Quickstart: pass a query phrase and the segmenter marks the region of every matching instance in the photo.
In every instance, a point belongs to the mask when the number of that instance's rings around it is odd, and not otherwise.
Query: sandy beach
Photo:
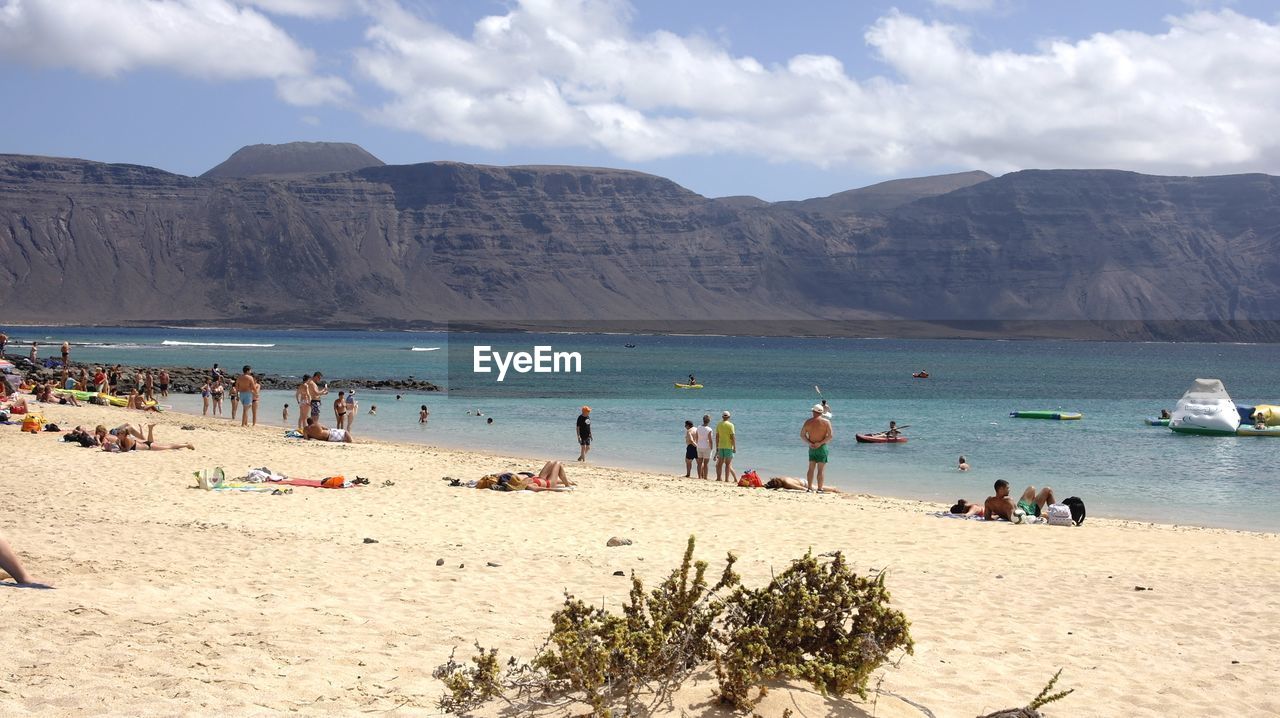
[[[931,504],[873,497],[776,493],[602,467],[570,465],[579,489],[570,493],[504,493],[447,487],[440,477],[478,478],[488,472],[539,467],[533,460],[372,441],[346,445],[287,440],[278,426],[246,431],[225,421],[167,413],[156,417],[160,441],[194,441],[197,450],[111,454],[60,443],[60,434],[21,435],[17,426],[1,426],[0,528],[35,577],[55,590],[0,587],[7,641],[0,659],[0,715],[306,715],[433,715],[442,687],[430,673],[457,646],[463,655],[474,639],[526,657],[540,643],[565,590],[616,606],[630,588],[620,569],[654,583],[676,565],[690,533],[715,571],[728,550],[738,554],[745,583],[756,585],[806,551],[844,551],[860,569],[886,570],[894,601],[911,620],[916,654],[880,671],[879,694],[866,702],[832,703],[803,686],[773,691],[757,711],[771,717],[790,707],[799,716],[969,716],[1024,704],[1059,667],[1074,695],[1045,709],[1050,716],[1227,716],[1280,714],[1275,684],[1280,674],[1280,561],[1276,535],[1089,518],[1082,527],[1019,526],[937,518]],[[368,476],[372,486],[341,490],[298,488],[289,496],[194,489],[193,470],[218,466],[234,477],[258,465],[299,477]],[[46,406],[39,413],[62,426],[145,422],[146,416],[118,408]],[[720,715],[705,679],[683,690],[666,713]],[[986,497],[990,483],[975,470],[970,500]],[[631,546],[606,547],[610,536],[631,538]]]

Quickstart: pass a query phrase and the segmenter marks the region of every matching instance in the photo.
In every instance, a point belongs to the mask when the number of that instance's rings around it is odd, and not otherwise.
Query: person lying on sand
[[[569,479],[562,463],[558,461],[548,461],[536,476],[529,479],[525,490],[539,491],[577,486]]]
[[[956,504],[950,508],[949,513],[958,515],[983,517],[985,513],[985,507],[974,504],[964,499],[958,499]]]
[[[764,487],[768,489],[783,489],[801,491],[807,491],[807,485],[805,481],[797,478],[789,477],[774,477],[764,484]],[[844,493],[839,489],[827,486],[823,489],[823,493]]]
[[[330,429],[323,426],[313,417],[308,417],[303,432],[305,439],[332,442],[338,442],[351,443],[353,439],[351,432],[344,429]]]
[[[994,485],[996,495],[987,498],[984,505],[985,516],[988,520],[1003,519],[1012,521],[1015,510],[1021,510],[1026,516],[1039,517],[1043,508],[1049,504],[1056,503],[1053,491],[1049,486],[1037,491],[1034,486],[1028,486],[1024,491],[1021,498],[1015,503],[1009,496],[1009,483],[1004,480],[997,480]]]
[[[157,451],[166,450],[184,449],[194,450],[194,445],[190,443],[172,444],[157,444],[154,437],[154,430],[155,424],[148,424],[146,438],[142,439],[137,436],[138,432],[125,430],[113,436],[108,433],[105,438],[100,435],[104,451],[113,452],[127,452],[143,450]]]

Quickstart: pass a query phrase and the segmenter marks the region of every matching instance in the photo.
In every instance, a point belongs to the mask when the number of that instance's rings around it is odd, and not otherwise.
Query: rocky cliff
[[[208,179],[179,176],[144,167],[25,156],[0,156],[0,321],[111,323],[194,321],[329,326],[394,326],[454,320],[873,318],[962,319],[1280,319],[1280,179],[1263,175],[1200,178],[1147,176],[1115,171],[1025,171],[990,179],[977,173],[918,183],[865,194],[882,205],[850,209],[850,202],[822,201],[771,204],[739,198],[710,200],[659,177],[628,171],[575,167],[490,167],[451,163],[381,166],[317,175]]]

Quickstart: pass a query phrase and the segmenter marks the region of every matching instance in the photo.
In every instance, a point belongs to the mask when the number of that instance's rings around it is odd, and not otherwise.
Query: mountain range
[[[1280,319],[1280,178],[1259,174],[1212,177],[1164,177],[1109,170],[1026,170],[995,177],[979,172],[899,180],[805,201],[769,203],[752,197],[706,198],[658,176],[625,170],[560,166],[496,167],[443,162],[388,166],[356,145],[330,143],[249,146],[197,179],[148,167],[36,156],[0,155],[0,322],[167,323],[372,327],[409,327],[441,322],[642,320],[674,330],[683,322],[912,319],[939,322],[1139,321],[1265,322]]]

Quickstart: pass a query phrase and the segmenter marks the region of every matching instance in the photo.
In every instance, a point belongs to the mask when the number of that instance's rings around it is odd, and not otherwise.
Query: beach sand
[[[859,570],[885,570],[894,601],[911,621],[916,653],[877,675],[880,694],[867,701],[833,702],[802,686],[772,691],[757,711],[772,717],[791,707],[797,716],[924,716],[968,716],[1025,704],[1057,669],[1074,694],[1045,710],[1049,716],[1280,715],[1280,560],[1276,535],[1090,519],[1081,527],[1019,526],[937,518],[931,504],[872,497],[780,493],[569,463],[579,489],[571,493],[516,494],[449,488],[440,479],[539,466],[538,462],[392,443],[324,444],[284,439],[280,427],[243,430],[224,421],[166,413],[158,417],[160,441],[193,441],[198,450],[111,455],[60,443],[58,434],[21,435],[15,426],[0,426],[0,528],[36,578],[57,588],[45,591],[0,587],[6,641],[0,656],[0,715],[432,714],[442,687],[430,673],[456,647],[465,656],[474,639],[526,657],[542,640],[565,591],[615,607],[625,598],[632,570],[652,585],[677,565],[689,534],[716,575],[726,551],[738,553],[744,581],[756,586],[806,551],[844,551]],[[197,490],[191,472],[219,465],[234,477],[257,465],[300,477],[368,476],[373,486],[342,490],[301,489],[284,496]],[[62,426],[145,422],[145,415],[120,409],[51,406],[41,413]],[[704,679],[685,689],[665,712],[721,716]],[[987,480],[974,471],[970,500],[988,494]],[[600,435],[594,456],[607,460],[610,437]],[[611,535],[634,539],[631,546],[605,547]]]

